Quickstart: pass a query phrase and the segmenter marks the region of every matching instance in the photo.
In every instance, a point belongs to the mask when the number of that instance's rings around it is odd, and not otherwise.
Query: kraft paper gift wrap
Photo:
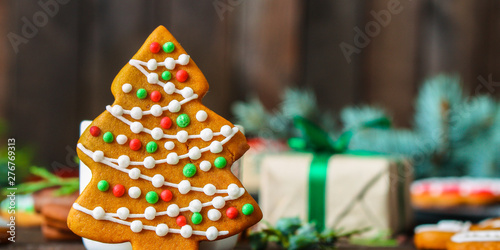
[[[369,227],[371,229],[366,235],[374,234],[383,230],[390,230],[393,234],[408,228],[411,222],[411,211],[409,197],[409,185],[411,181],[411,168],[406,161],[377,156],[355,156],[337,155],[330,156],[326,173],[324,221],[326,228],[353,230]],[[283,153],[265,156],[261,163],[261,178],[260,203],[264,216],[263,220],[275,224],[279,218],[299,216],[302,220],[307,221],[309,216],[309,172],[313,155],[309,153]]]

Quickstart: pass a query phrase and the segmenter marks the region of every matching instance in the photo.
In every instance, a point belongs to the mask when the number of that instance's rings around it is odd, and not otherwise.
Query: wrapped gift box
[[[348,230],[354,230],[368,227],[371,229],[367,234],[388,230],[393,233],[407,229],[411,221],[411,212],[409,196],[409,187],[412,177],[412,169],[406,160],[383,157],[340,155],[335,155],[328,158],[324,202],[324,219],[325,227]],[[264,220],[274,225],[279,218],[298,216],[305,221],[309,219],[309,172],[313,155],[309,153],[283,153],[279,154],[268,155],[261,160],[261,176],[260,205],[264,215]]]

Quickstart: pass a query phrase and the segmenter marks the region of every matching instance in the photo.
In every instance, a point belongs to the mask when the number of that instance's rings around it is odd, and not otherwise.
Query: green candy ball
[[[146,98],[147,94],[147,91],[143,88],[141,88],[137,90],[136,94],[139,99],[142,99]]]
[[[192,223],[196,225],[201,223],[203,218],[202,219],[202,215],[198,212],[194,212],[191,217],[191,219]]]
[[[254,208],[253,205],[246,203],[248,204],[243,205],[242,209],[242,213],[245,215],[250,215],[254,212]]]
[[[215,167],[220,168],[224,168],[227,164],[227,160],[223,157],[217,157],[214,162]]]
[[[183,171],[184,176],[189,178],[190,177],[194,176],[195,175],[197,170],[196,169],[195,165],[190,163],[189,163],[184,166]]]
[[[102,137],[102,138],[104,141],[104,142],[108,143],[112,143],[115,138],[113,135],[114,134],[110,132],[106,132]]]
[[[149,142],[148,142],[146,146],[146,151],[149,153],[153,153],[157,151],[158,147],[157,143],[153,141]]]
[[[164,71],[161,76],[163,80],[167,81],[170,80],[172,75],[171,74],[169,71]]]
[[[190,123],[190,119],[188,115],[186,114],[182,114],[177,117],[176,122],[178,126],[183,128],[187,127]]]
[[[99,190],[103,192],[107,191],[109,188],[109,184],[106,180],[102,180],[98,182],[97,186],[98,190]]]
[[[155,204],[159,199],[159,197],[157,193],[153,191],[151,191],[147,193],[145,197],[147,202],[151,204]]]
[[[163,46],[163,48],[164,52],[169,53],[170,53],[175,49],[175,45],[171,42],[166,42]]]

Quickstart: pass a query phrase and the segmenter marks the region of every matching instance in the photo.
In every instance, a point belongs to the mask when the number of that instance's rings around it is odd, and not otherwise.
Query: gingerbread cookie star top
[[[257,204],[231,172],[231,166],[248,148],[245,137],[234,125],[202,105],[201,100],[208,90],[208,83],[200,70],[182,47],[164,26],[159,26],[149,37],[133,58],[122,69],[113,81],[111,89],[116,101],[111,105],[106,107],[106,111],[97,117],[82,135],[77,146],[79,158],[92,170],[92,180],[73,205],[68,218],[68,225],[72,231],[83,237],[107,243],[131,242],[134,249],[197,249],[199,241],[221,239],[238,233],[256,223],[263,217]]]

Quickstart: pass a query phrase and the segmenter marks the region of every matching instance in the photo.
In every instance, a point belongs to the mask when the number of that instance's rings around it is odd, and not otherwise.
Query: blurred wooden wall
[[[498,32],[500,24],[500,1],[440,0],[411,1],[407,0],[320,0],[312,1],[290,0],[185,0],[181,1],[89,0],[59,0],[58,9],[26,44],[20,44],[17,54],[8,39],[8,33],[21,34],[24,23],[23,18],[30,20],[43,9],[36,1],[26,0],[0,0],[0,34],[5,40],[0,46],[0,113],[11,125],[10,134],[16,137],[21,144],[34,144],[38,146],[38,162],[47,165],[55,161],[65,163],[67,145],[74,146],[78,137],[78,123],[84,119],[92,119],[103,111],[106,105],[114,102],[109,87],[120,68],[125,65],[151,31],[160,24],[165,25],[183,45],[205,74],[210,84],[210,91],[204,99],[206,105],[226,117],[231,117],[230,104],[256,93],[270,110],[279,102],[281,93],[286,86],[308,86],[316,91],[322,108],[337,112],[343,106],[362,103],[379,104],[392,112],[398,125],[407,126],[411,124],[413,98],[423,79],[442,72],[457,73],[461,75],[467,90],[474,93],[499,95],[500,87],[487,89],[480,78],[500,81],[500,36]],[[347,44],[354,47],[356,51],[347,58],[341,48]],[[356,30],[362,30],[365,35],[368,27],[368,40],[360,44]],[[41,0],[41,2],[53,2],[57,0]]]

